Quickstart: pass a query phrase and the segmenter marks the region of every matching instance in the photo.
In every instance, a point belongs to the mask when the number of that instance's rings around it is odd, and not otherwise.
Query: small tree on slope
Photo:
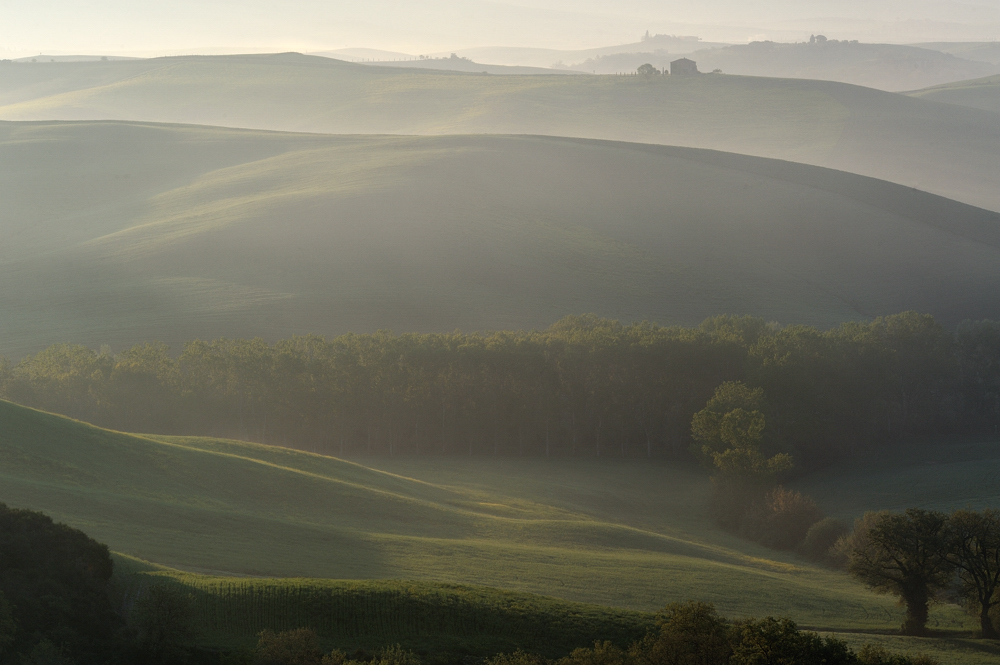
[[[946,533],[946,549],[948,558],[958,571],[967,596],[979,610],[982,637],[989,639],[1000,639],[1000,633],[991,619],[991,612],[1000,602],[1000,511],[990,510],[979,512],[960,510],[952,514],[948,521]]]
[[[843,540],[841,546],[848,559],[848,571],[876,592],[897,595],[906,609],[906,617],[901,631],[908,635],[922,635],[926,633],[929,603],[947,584],[954,569],[953,563],[944,555],[947,517],[941,513],[909,508],[905,513],[869,512],[857,520],[853,533]]]

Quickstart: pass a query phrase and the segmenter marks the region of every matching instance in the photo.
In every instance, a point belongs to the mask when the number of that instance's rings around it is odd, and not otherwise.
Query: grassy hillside
[[[548,597],[477,586],[388,580],[332,580],[297,578],[286,579],[208,576],[183,572],[117,554],[113,584],[117,597],[134,597],[151,584],[165,584],[194,596],[193,618],[201,630],[196,640],[207,647],[252,647],[261,630],[290,630],[307,626],[317,632],[327,649],[338,648],[350,653],[360,648],[372,652],[383,646],[399,644],[424,656],[425,661],[460,661],[463,655],[486,656],[523,649],[551,657],[560,657],[581,646],[590,646],[595,639],[610,640],[624,647],[644,635],[653,622],[653,614],[564,601]]]
[[[380,460],[378,468],[290,450],[220,440],[142,437],[115,433],[0,402],[0,499],[14,506],[42,510],[129,555],[194,572],[333,579],[398,579],[484,585],[630,609],[654,610],[669,602],[695,598],[715,602],[725,615],[786,614],[809,626],[831,629],[884,629],[899,624],[900,612],[889,599],[871,595],[844,576],[740,540],[714,528],[704,514],[708,480],[697,470],[677,465],[547,463],[540,459]],[[938,627],[964,627],[966,618],[945,607],[933,613]]]
[[[935,314],[945,322],[1000,316],[1000,216],[888,183],[803,165],[687,149],[540,137],[331,137],[120,123],[0,124],[0,197],[5,203],[0,251],[0,352],[16,357],[56,342],[125,345],[158,339],[177,347],[191,338],[244,337],[393,329],[427,331],[545,327],[566,314],[591,312],[620,319],[692,324],[721,312],[750,313],[776,320],[820,325],[912,309]]]
[[[909,90],[997,73],[1000,66],[966,59],[936,50],[893,44],[871,44],[832,40],[827,42],[786,44],[771,42],[758,42],[696,52],[690,57],[698,62],[703,72],[720,68],[728,74],[831,80],[890,91]]]
[[[455,662],[465,656],[486,656],[520,649],[556,658],[596,640],[609,640],[624,646],[646,631],[654,618],[651,613],[622,610],[485,587],[425,582],[221,577],[184,572],[116,554],[114,586],[118,594],[133,595],[152,584],[166,584],[194,597],[194,621],[200,628],[196,641],[207,648],[250,648],[261,629],[285,630],[308,626],[317,631],[325,648],[339,648],[349,653],[359,648],[370,651],[392,643],[417,652],[425,662]],[[896,653],[927,654],[949,665],[992,665],[1000,653],[1000,646],[961,635],[916,638],[877,633],[824,631],[825,635],[844,640],[856,651],[869,642],[879,644]]]
[[[580,73],[573,71],[547,68],[488,64],[456,56],[454,57],[430,58],[419,60],[412,59],[399,61],[390,60],[369,62],[365,65],[374,66],[465,72],[481,74],[502,75],[574,75]]]
[[[996,440],[973,443],[959,443],[945,448],[910,445],[903,450],[888,449],[851,462],[838,465],[808,478],[802,488],[812,495],[828,513],[847,519],[852,519],[866,510],[901,510],[912,507],[946,511],[961,508],[983,509],[1000,507],[1000,444]],[[855,481],[848,486],[843,481],[845,475]]]
[[[992,41],[990,42],[938,42],[920,43],[912,45],[922,48],[930,49],[958,56],[965,59],[993,64],[1000,65],[1000,42]]]
[[[996,113],[1000,113],[1000,75],[941,85],[909,93],[912,97],[962,106]]]
[[[670,77],[497,76],[358,65],[320,57],[287,54],[264,56],[179,57],[136,61],[0,64],[0,120],[101,119],[177,122],[308,132],[422,134],[523,133],[596,138],[699,147],[787,159],[846,170],[915,187],[973,204],[1000,211],[1000,162],[1000,129],[992,114],[833,82],[728,76]],[[472,54],[472,60],[495,62]]]

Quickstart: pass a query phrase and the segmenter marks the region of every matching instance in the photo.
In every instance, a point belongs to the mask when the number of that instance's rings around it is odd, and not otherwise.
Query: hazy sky
[[[101,53],[144,54],[207,51],[211,49],[321,50],[348,47],[370,47],[414,53],[428,53],[475,46],[509,45],[560,48],[583,48],[635,41],[644,31],[697,35],[709,40],[739,42],[766,38],[792,42],[822,31],[832,38],[898,42],[933,40],[990,40],[1000,38],[1000,0],[382,0],[0,0],[0,57],[48,53]]]

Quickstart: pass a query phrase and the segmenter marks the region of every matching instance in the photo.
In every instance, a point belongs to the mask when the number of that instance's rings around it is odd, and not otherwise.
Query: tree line
[[[175,356],[163,343],[140,344],[118,353],[66,344],[54,345],[15,364],[0,360],[0,397],[122,431],[221,436],[336,454],[448,454],[679,458],[692,447],[691,422],[723,383],[740,382],[762,393],[756,408],[768,422],[759,446],[769,457],[784,452],[803,470],[912,434],[995,434],[1000,417],[1000,324],[988,321],[962,324],[956,331],[946,330],[930,316],[909,312],[865,322],[849,322],[827,331],[805,326],[780,326],[754,317],[716,316],[693,328],[623,323],[590,315],[567,317],[546,330],[461,334],[349,334],[336,337],[300,336],[270,344],[259,339],[191,341]]]
[[[853,532],[838,543],[836,549],[845,558],[848,571],[876,592],[897,595],[906,609],[906,618],[902,628],[904,634],[925,635],[929,602],[939,599],[960,601],[978,614],[982,637],[989,639],[1000,639],[996,621],[1000,616],[1000,511],[988,509],[983,511],[959,510],[949,515],[934,511],[910,509],[902,513],[884,511],[867,513],[856,521]]]

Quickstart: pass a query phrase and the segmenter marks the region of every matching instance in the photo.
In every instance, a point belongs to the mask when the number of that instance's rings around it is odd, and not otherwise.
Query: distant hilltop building
[[[687,58],[681,58],[670,63],[670,71],[671,75],[692,75],[699,74],[696,62]]]

